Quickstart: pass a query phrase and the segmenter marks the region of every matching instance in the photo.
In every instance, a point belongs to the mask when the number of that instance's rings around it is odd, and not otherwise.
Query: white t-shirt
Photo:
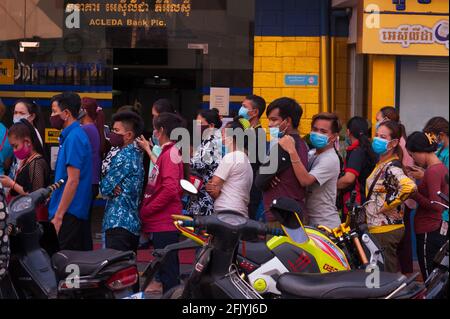
[[[306,201],[308,225],[314,226],[321,225],[331,228],[337,228],[341,223],[340,218],[336,207],[337,183],[340,171],[340,162],[335,150],[332,148],[318,155],[314,153],[310,154],[308,166],[309,174],[315,177],[317,182],[310,186],[308,189]]]
[[[248,217],[248,206],[250,199],[250,192],[253,181],[253,172],[247,155],[241,151],[237,151],[226,154],[223,158],[214,174],[216,176],[225,181],[219,196],[215,201],[214,206],[215,212],[218,212],[228,210],[235,211],[247,217]]]

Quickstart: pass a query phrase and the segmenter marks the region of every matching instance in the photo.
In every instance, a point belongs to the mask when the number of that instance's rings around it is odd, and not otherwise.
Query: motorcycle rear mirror
[[[192,195],[196,195],[198,194],[198,190],[197,189],[192,183],[188,181],[183,179],[184,180],[180,180],[180,185],[185,192]]]
[[[291,229],[297,229],[303,227],[296,216],[302,214],[302,209],[300,205],[294,200],[287,198],[281,198],[273,200],[271,207],[271,211],[275,218],[283,225]]]

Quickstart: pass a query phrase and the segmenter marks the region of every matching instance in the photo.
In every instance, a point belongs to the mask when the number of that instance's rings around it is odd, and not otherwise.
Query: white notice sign
[[[219,110],[221,116],[228,116],[229,114],[230,92],[230,88],[211,88],[210,91],[210,107],[211,109],[215,108]]]

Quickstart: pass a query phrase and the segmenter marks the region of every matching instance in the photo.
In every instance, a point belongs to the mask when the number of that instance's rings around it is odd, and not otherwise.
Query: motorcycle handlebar
[[[258,230],[257,232],[261,235],[284,236],[284,232],[282,229],[278,228],[272,228],[265,225],[261,223],[258,223]],[[178,221],[179,224],[183,227],[189,227],[198,228],[204,226],[200,219],[194,219],[196,220],[188,221]]]
[[[352,211],[355,206],[356,201],[357,193],[356,191],[352,191],[351,194],[350,200],[346,204],[349,211]]]
[[[63,185],[65,181],[62,179],[59,180],[59,181],[47,187],[47,190],[51,193],[62,186]]]
[[[449,203],[449,197],[441,192],[440,191],[437,193],[439,197],[445,201],[447,203]]]

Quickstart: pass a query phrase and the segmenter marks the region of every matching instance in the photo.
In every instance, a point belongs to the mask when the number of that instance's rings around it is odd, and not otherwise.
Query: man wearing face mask
[[[316,151],[310,156],[307,167],[302,163],[294,146],[294,140],[289,135],[280,140],[280,146],[289,153],[294,169],[295,176],[302,187],[308,187],[308,192],[306,201],[307,213],[306,220],[307,224],[313,226],[322,225],[332,229],[339,226],[341,221],[336,207],[337,183],[340,171],[340,160],[334,148],[335,143],[341,128],[339,120],[335,114],[327,113],[321,113],[314,116],[312,123],[311,142]]]
[[[49,205],[49,217],[55,228],[58,235],[61,250],[84,250],[84,241],[83,234],[84,224],[88,217],[91,200],[92,163],[91,146],[88,137],[77,121],[78,114],[81,104],[81,99],[76,93],[66,92],[53,97],[51,103],[52,112],[50,120],[52,127],[62,131],[59,140],[60,146],[56,163],[55,174],[55,181],[62,179],[65,181],[64,185],[60,188],[53,192]]]
[[[144,179],[143,155],[134,145],[134,141],[136,137],[141,135],[143,130],[143,121],[137,114],[130,112],[122,112],[113,115],[113,128],[109,136],[111,145],[120,149],[116,156],[113,157],[108,170],[102,179],[100,185],[100,190],[103,196],[108,197],[103,223],[103,232],[105,232],[105,246],[108,248],[123,251],[137,251],[139,240],[140,231],[139,208],[140,200]]]
[[[263,197],[265,217],[270,226],[280,227],[270,210],[273,200],[283,197],[287,197],[296,201],[304,208],[306,191],[296,178],[294,172],[295,163],[289,161],[289,154],[282,150],[278,144],[281,136],[288,136],[292,144],[292,151],[297,155],[297,161],[301,161],[303,165],[307,165],[308,146],[300,136],[298,130],[303,111],[301,107],[295,100],[288,98],[280,98],[269,105],[266,113],[268,117],[271,139],[271,147],[269,155],[271,159],[273,152],[278,152],[277,172],[274,176],[270,175],[266,176],[259,171],[256,183],[259,188],[263,190]]]
[[[254,148],[250,146],[248,155],[250,159],[253,172],[253,183],[250,196],[250,201],[248,209],[249,218],[257,220],[258,210],[262,202],[263,194],[255,185],[256,176],[261,165],[259,154],[260,150],[259,137],[261,130],[263,132],[262,136],[266,134],[261,124],[260,119],[266,109],[266,101],[262,97],[255,95],[250,95],[245,98],[239,111],[239,116],[249,121],[251,126],[255,131],[256,141],[255,139],[256,147]],[[251,154],[252,149],[256,151],[256,154]]]

